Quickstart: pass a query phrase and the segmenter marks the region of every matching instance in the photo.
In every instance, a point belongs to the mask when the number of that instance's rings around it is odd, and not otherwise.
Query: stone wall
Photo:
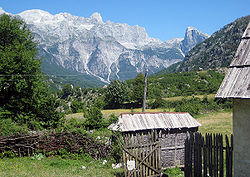
[[[233,104],[233,128],[234,140],[233,145],[234,151],[233,149],[234,155],[234,176],[241,177],[248,177],[250,173],[250,131],[250,99],[234,99]]]

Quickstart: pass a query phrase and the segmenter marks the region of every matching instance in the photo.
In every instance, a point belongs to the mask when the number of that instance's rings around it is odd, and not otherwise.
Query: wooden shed
[[[158,112],[151,113],[147,113],[136,113],[132,114],[126,113],[120,115],[117,124],[112,124],[109,128],[116,131],[118,130],[122,132],[125,143],[127,147],[144,147],[143,143],[144,144],[156,144],[156,142],[159,142],[159,150],[160,162],[160,166],[164,168],[184,164],[184,143],[187,136],[189,132],[196,132],[201,124],[196,121],[189,113]]]
[[[234,176],[241,177],[245,177],[249,176],[250,172],[250,131],[249,133],[250,127],[250,23],[249,23],[244,33],[240,44],[236,52],[235,56],[223,81],[216,95],[217,98],[233,98],[233,128],[234,140],[233,144],[234,150]]]

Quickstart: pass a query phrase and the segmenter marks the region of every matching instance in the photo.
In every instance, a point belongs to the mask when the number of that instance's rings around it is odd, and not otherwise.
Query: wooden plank
[[[123,158],[124,156],[123,163],[125,176],[126,177],[128,176],[127,164],[127,160],[126,153],[123,149]],[[125,133],[124,138],[125,144],[126,142],[126,140],[127,136]]]
[[[208,135],[209,143],[209,176],[213,176],[213,172],[212,167],[213,169],[212,164],[212,135],[210,134]]]
[[[175,133],[174,136],[175,136],[174,141],[174,165],[176,165],[176,152],[177,154],[176,148],[177,144],[176,146],[177,142],[177,133]]]
[[[188,136],[185,141],[185,149],[184,154],[185,152],[184,164],[185,168],[184,169],[184,173],[185,177],[190,177],[190,163],[191,163],[193,162],[189,159],[190,147],[190,139]]]
[[[145,171],[149,171],[150,168],[151,172],[152,170],[156,172],[157,173],[159,173],[159,171],[151,166],[150,167],[149,161],[149,159],[148,161],[150,155],[156,150],[157,150],[158,146],[156,146],[153,150],[146,155],[143,159],[138,158],[134,153],[130,151],[123,147],[124,151],[130,155],[130,157],[137,158],[138,161],[140,161],[139,165],[143,164],[148,168],[149,169]],[[149,174],[148,172],[146,175]],[[147,150],[149,150],[148,148]]]
[[[157,169],[155,165],[155,155],[156,149],[152,154],[152,163],[151,164],[153,168]],[[154,139],[155,134],[155,130],[153,130],[152,135],[152,144],[155,143],[155,137]],[[153,145],[151,145],[151,149],[153,149]],[[152,175],[156,174],[157,173],[153,172]]]
[[[138,143],[140,146],[138,149],[138,157],[142,159],[142,143],[141,138],[141,134],[139,131],[138,136]],[[138,163],[138,176],[142,176],[142,165],[139,165]]]
[[[197,134],[199,135],[199,165],[198,163],[199,167],[199,176],[202,177],[202,151],[203,141],[201,133]]]
[[[143,176],[146,176],[146,168],[142,163],[142,168]],[[142,152],[143,150],[142,155],[142,159],[144,159],[145,155],[145,146],[143,146]],[[142,141],[144,145],[144,134],[142,131]]]
[[[147,159],[148,152],[148,148],[149,144],[148,143],[146,147],[145,150],[146,148],[145,155],[145,161],[148,165],[148,157]],[[146,171],[146,176],[149,176],[149,169],[146,165],[145,168],[146,166],[146,170],[145,173]],[[147,137],[147,142],[148,140],[148,131],[146,135]]]
[[[193,133],[191,133],[190,136],[190,150],[189,148],[190,151],[189,156],[190,160],[190,164],[189,168],[190,172],[190,177],[194,176],[193,175],[193,150],[194,152],[193,146],[193,142],[194,144],[193,139]]]
[[[244,32],[242,36],[242,38],[250,38],[250,22],[249,22],[247,27]]]
[[[125,177],[127,177],[127,167],[126,169],[127,165],[126,157],[126,153],[123,149],[123,166]]]
[[[229,150],[229,144],[227,135],[225,136],[226,140],[226,176],[229,177],[230,177],[230,171],[229,160],[230,160],[229,157],[229,153],[230,155]]]
[[[216,134],[215,137],[215,177],[218,177],[218,134]]]
[[[150,148],[150,142],[147,147],[147,162],[150,166],[151,165],[150,162],[150,154],[149,156]],[[151,136],[150,135],[150,131],[148,131],[147,136],[149,142],[151,141],[149,141]],[[148,168],[148,177],[151,173],[151,170],[152,169]]]
[[[137,168],[138,164],[138,160],[137,156],[138,158],[137,149],[135,146],[133,149],[133,151],[135,155],[134,159],[135,163],[134,175],[133,173],[134,177],[138,176],[137,175]],[[137,133],[135,133],[133,139],[132,143],[135,144],[137,143]]]
[[[161,156],[161,151],[162,153],[161,149],[162,149],[161,145],[162,141],[161,143],[162,135],[162,130],[159,130],[159,138],[158,142],[159,140],[158,147],[159,145],[158,154],[158,165],[159,169],[158,167],[159,172],[161,172],[162,165]]]
[[[219,169],[220,177],[223,177],[224,175],[224,160],[223,156],[224,158],[223,153],[223,137],[221,133],[220,135],[220,140],[219,138],[220,144],[220,150],[219,148],[220,153],[220,157],[219,160],[220,158],[219,165],[220,166]]]
[[[134,145],[132,144],[128,146],[126,145],[123,146],[127,148],[125,149],[130,149],[142,147],[146,146],[144,147],[151,145],[152,144],[153,145],[157,145],[158,142],[152,142],[154,143],[149,143],[137,145],[136,144]]]
[[[230,67],[239,66],[246,66],[250,64],[249,57],[248,59],[249,55],[250,45],[250,40],[248,39],[242,39],[235,54],[234,58],[231,64],[230,63]]]
[[[207,133],[205,136],[205,140],[203,136],[203,167],[204,177],[207,177]]]
[[[198,176],[197,173],[198,172],[197,169],[197,142],[196,144],[195,139],[194,140],[193,146],[194,144],[193,148],[194,146],[193,150],[194,148],[194,162],[193,160],[194,164],[194,175],[195,177]],[[195,138],[195,135],[194,137]]]
[[[229,164],[230,168],[230,172],[229,176],[232,177],[233,175],[232,176],[233,162],[233,135],[231,135],[231,141],[230,154],[230,166]]]

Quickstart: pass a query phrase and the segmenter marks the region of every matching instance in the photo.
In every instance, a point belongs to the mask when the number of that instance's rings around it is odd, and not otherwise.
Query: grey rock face
[[[188,27],[186,30],[185,37],[181,44],[181,49],[185,55],[194,47],[198,44],[202,42],[210,36],[207,34],[202,33],[196,29],[192,27]]]
[[[130,26],[127,24],[114,23],[110,21],[104,23],[99,13],[94,13],[91,17],[87,18],[74,16],[68,13],[62,13],[54,15],[42,10],[27,10],[17,15],[27,23],[39,44],[40,52],[40,57],[44,57],[44,63],[53,63],[64,68],[93,76],[105,82],[110,82],[111,80],[118,79],[124,80],[134,78],[139,72],[143,72],[147,66],[149,69],[149,73],[153,73],[184,59],[184,54],[198,43],[205,39],[205,35],[196,30],[188,30],[184,39],[174,39],[164,42],[158,39],[149,37],[144,28],[139,26]],[[5,12],[0,8],[0,13]]]

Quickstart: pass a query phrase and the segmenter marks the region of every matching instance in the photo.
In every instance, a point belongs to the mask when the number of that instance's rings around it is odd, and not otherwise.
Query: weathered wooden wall
[[[195,128],[190,128],[176,129],[164,130],[160,129],[154,131],[156,132],[154,136],[155,139],[160,140],[161,152],[161,164],[162,168],[173,167],[177,165],[184,165],[184,144],[188,133],[192,132],[196,132],[198,129],[197,127]],[[123,136],[128,138],[128,136],[131,140],[126,139],[125,144],[128,146],[138,145],[138,141],[132,140],[133,139],[137,139],[137,135],[138,136],[142,137],[140,143],[142,143],[146,144],[153,141],[152,136],[148,133],[152,131],[153,130],[144,130],[142,131],[129,132],[125,132],[124,131]],[[158,135],[161,134],[161,136]]]

